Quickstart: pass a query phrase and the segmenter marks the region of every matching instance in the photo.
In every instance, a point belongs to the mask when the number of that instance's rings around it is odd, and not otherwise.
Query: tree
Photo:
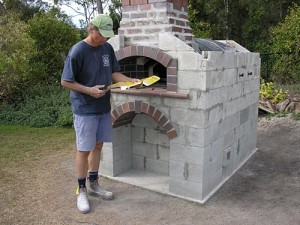
[[[77,15],[74,16],[81,16],[85,18],[85,19],[80,21],[82,27],[86,26],[95,15],[104,13],[104,9],[108,7],[110,0],[60,0],[56,0],[55,3],[59,6],[60,6],[64,5],[68,7]]]
[[[27,24],[19,19],[18,14],[12,12],[8,12],[0,17],[0,85],[1,88],[0,93],[0,100],[6,98],[10,98],[13,94],[16,99],[18,90],[26,87],[27,82],[32,79],[33,74],[31,69],[35,64],[31,59],[36,56],[37,52],[34,44],[34,40],[30,37],[26,31],[27,29]]]
[[[284,21],[280,23],[271,29],[271,50],[276,56],[274,66],[273,65],[272,77],[275,82],[283,84],[289,84],[300,83],[300,7],[294,3],[290,9],[289,14],[285,17]]]
[[[192,28],[196,30],[196,36],[198,31],[199,35],[203,35],[199,30],[204,32],[204,35],[211,34],[209,36],[213,39],[231,39],[236,41],[251,51],[266,51],[268,48],[268,44],[270,37],[269,28],[274,26],[286,16],[288,12],[288,8],[295,1],[291,0],[265,1],[266,0],[212,0],[208,1],[202,0],[189,0],[189,16]],[[298,0],[298,5],[300,4]]]
[[[41,63],[45,71],[41,71],[39,78],[40,82],[48,84],[52,84],[59,81],[61,76],[61,72],[63,65],[63,55],[66,55],[70,47],[74,44],[80,40],[79,34],[75,26],[65,14],[61,14],[58,9],[53,8],[47,13],[41,12],[29,21],[28,34],[35,40],[36,48],[38,52],[35,58],[36,61]]]

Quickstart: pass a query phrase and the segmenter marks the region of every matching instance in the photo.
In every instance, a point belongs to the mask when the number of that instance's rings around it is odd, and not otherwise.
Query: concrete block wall
[[[122,127],[115,128],[114,133],[117,137],[121,136],[123,141],[125,133],[130,133],[131,141],[131,167],[169,176],[169,191],[174,194],[204,202],[256,151],[256,134],[258,111],[260,65],[259,54],[250,52],[246,50],[242,52],[211,52],[207,51],[200,54],[188,45],[169,33],[160,33],[158,41],[158,48],[165,53],[178,60],[177,79],[177,92],[189,94],[189,99],[179,99],[159,96],[112,94],[112,106],[114,110],[127,102],[139,101],[152,106],[160,110],[176,129],[177,135],[168,140],[163,131],[157,123],[147,119],[147,115],[137,113],[128,130],[122,130]],[[124,149],[121,145],[128,142],[114,141],[111,146],[105,146],[102,165],[106,165],[107,173],[114,176],[129,168],[130,160],[120,156]],[[157,137],[163,137],[163,141],[157,143]],[[157,156],[164,155],[163,160]],[[119,128],[122,134],[118,134]]]
[[[259,54],[247,52],[206,52],[198,53],[188,46],[168,34],[161,34],[159,48],[163,48],[165,52],[178,60],[178,92],[188,92],[190,96],[189,105],[174,107],[170,109],[170,121],[175,121],[179,128],[179,137],[170,141],[170,191],[179,194],[187,194],[201,200],[205,199],[242,164],[256,149],[256,129],[258,108],[260,65]],[[178,174],[187,174],[179,179]],[[171,46],[165,43],[175,43]],[[184,180],[185,185],[181,184]]]
[[[169,176],[169,139],[161,127],[150,117],[144,114],[137,114],[132,123],[132,168],[144,171],[153,172],[159,174]]]

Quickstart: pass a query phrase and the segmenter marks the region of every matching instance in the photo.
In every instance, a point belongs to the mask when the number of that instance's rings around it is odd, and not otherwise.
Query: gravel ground
[[[258,150],[250,160],[203,205],[177,198],[160,194],[129,185],[104,178],[100,179],[101,184],[115,193],[115,199],[111,201],[100,200],[95,197],[90,197],[92,212],[84,215],[79,213],[76,207],[74,165],[74,149],[66,149],[66,153],[45,158],[33,163],[31,168],[16,168],[18,179],[22,180],[22,186],[11,187],[6,195],[11,199],[10,203],[0,202],[0,224],[28,224],[32,225],[36,224],[105,225],[158,225],[162,224],[183,225],[245,225],[249,224],[266,225],[300,225],[300,122],[295,122],[289,117],[268,119],[262,117],[259,121],[257,146]],[[16,191],[21,194],[15,195]]]

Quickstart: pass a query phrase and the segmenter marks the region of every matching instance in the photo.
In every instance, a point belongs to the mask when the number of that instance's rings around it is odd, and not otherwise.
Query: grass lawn
[[[75,137],[74,130],[69,128],[56,128],[52,127],[44,128],[35,128],[23,126],[7,125],[0,124],[0,182],[8,181],[7,179],[11,180],[12,177],[7,177],[7,172],[8,168],[14,169],[16,167],[22,166],[26,166],[30,167],[33,161],[37,161],[41,159],[41,157],[46,157],[55,153],[57,154],[63,153],[64,149],[68,148],[75,143]]]

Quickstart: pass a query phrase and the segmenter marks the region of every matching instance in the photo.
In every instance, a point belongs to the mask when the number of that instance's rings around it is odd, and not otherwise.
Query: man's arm
[[[89,95],[95,98],[98,98],[103,96],[104,94],[105,96],[105,91],[101,90],[99,90],[105,86],[103,85],[97,85],[93,87],[89,87],[82,85],[77,82],[73,82],[62,80],[61,81],[61,85],[64,87],[73,91],[79,92],[84,94]]]
[[[137,79],[128,77],[123,74],[119,72],[116,72],[112,74],[112,77],[113,83],[122,82],[137,82],[141,80]]]

